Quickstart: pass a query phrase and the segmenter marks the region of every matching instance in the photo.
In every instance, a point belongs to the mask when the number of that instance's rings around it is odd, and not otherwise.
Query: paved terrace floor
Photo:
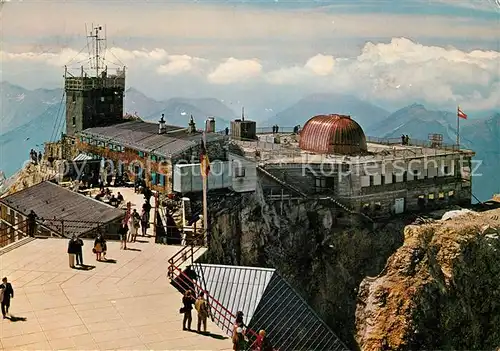
[[[231,339],[220,339],[224,334],[214,325],[209,322],[208,329],[214,336],[205,336],[182,330],[182,316],[178,313],[181,303],[181,294],[170,285],[166,275],[167,260],[177,251],[176,247],[143,243],[129,244],[130,250],[119,250],[119,242],[108,242],[108,259],[114,259],[117,263],[97,262],[91,251],[93,241],[84,241],[84,263],[95,267],[88,271],[68,268],[67,239],[37,239],[0,256],[0,275],[8,277],[14,288],[15,294],[10,311],[12,315],[23,320],[13,321],[8,319],[0,320],[0,348],[6,350],[113,350],[117,349],[138,350],[231,350]],[[196,328],[196,316],[192,328]]]
[[[93,241],[84,240],[84,263],[94,267],[89,270],[69,269],[66,239],[37,239],[0,256],[0,277],[7,276],[16,292],[9,311],[19,320],[0,320],[0,349],[7,350],[220,350],[232,350],[232,342],[213,324],[208,321],[208,330],[211,334],[206,336],[182,330],[182,317],[178,312],[181,305],[181,294],[170,285],[166,275],[168,260],[180,247],[153,244],[154,238],[137,237],[141,242],[128,244],[129,251],[120,250],[120,242],[108,242],[107,258],[116,262],[97,262],[92,252]],[[142,197],[133,193],[133,189],[111,188],[114,192],[121,191],[127,201],[132,201],[137,209],[141,209]],[[196,315],[191,328],[196,329]]]

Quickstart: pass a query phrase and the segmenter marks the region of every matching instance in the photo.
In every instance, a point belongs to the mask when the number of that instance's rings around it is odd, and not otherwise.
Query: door
[[[396,214],[400,214],[404,212],[405,199],[403,198],[397,198],[399,199],[395,199],[395,212]]]

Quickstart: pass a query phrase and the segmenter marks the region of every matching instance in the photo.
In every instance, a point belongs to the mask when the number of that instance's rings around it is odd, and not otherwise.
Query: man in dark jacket
[[[77,239],[75,235],[73,235],[68,244],[68,248],[67,252],[69,256],[69,264],[70,268],[75,268],[75,256],[77,253]]]
[[[83,242],[80,238],[76,238],[75,246],[76,248],[76,264],[84,267],[83,260],[82,248],[84,244]]]
[[[30,237],[34,237],[36,232],[36,220],[38,217],[33,210],[31,210],[27,217],[28,234]]]
[[[5,276],[2,280],[2,284],[0,286],[0,296],[2,297],[1,302],[1,311],[4,319],[8,317],[5,316],[9,313],[10,301],[11,298],[14,298],[14,291],[11,284],[8,282],[6,277]]]

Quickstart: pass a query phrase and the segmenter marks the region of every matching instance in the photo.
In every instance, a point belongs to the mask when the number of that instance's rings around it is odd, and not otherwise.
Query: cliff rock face
[[[356,298],[359,285],[365,277],[378,274],[383,268],[387,260],[402,244],[404,223],[400,220],[370,229],[356,225],[358,218],[340,217],[331,204],[314,201],[269,202],[259,189],[255,194],[224,196],[210,199],[212,228],[211,247],[205,258],[208,262],[216,263],[270,267],[276,268],[309,303],[344,342],[354,348]]]
[[[404,244],[390,257],[384,270],[375,278],[366,278],[360,286],[356,316],[357,332],[356,339],[362,350],[468,349],[494,349],[500,346],[500,241],[499,236],[500,220],[500,209],[479,213],[470,213],[444,221],[416,226],[407,226],[404,231]]]

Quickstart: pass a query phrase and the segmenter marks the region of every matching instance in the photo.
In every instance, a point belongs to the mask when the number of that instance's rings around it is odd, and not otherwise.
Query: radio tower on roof
[[[84,129],[111,125],[123,122],[123,102],[125,86],[125,67],[117,69],[115,74],[108,74],[108,68],[104,61],[106,49],[102,45],[106,39],[101,37],[102,26],[92,26],[91,31],[87,31],[87,46],[89,50],[89,69],[88,73],[81,65],[79,72],[75,74],[70,73],[67,67],[65,67],[66,120],[66,136],[70,137],[74,136]]]

